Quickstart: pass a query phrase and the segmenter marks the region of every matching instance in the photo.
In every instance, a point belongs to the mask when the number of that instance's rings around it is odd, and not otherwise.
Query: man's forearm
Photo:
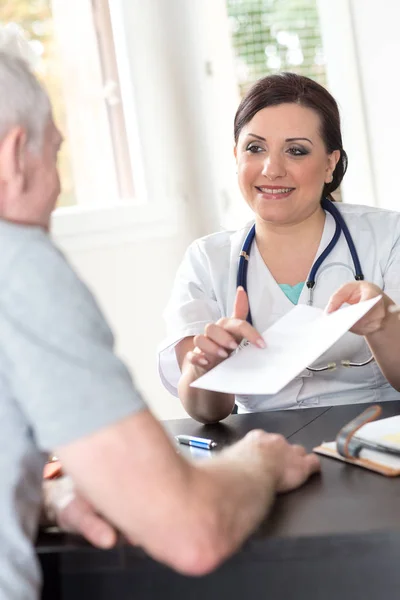
[[[140,545],[153,557],[186,574],[200,575],[211,571],[240,546],[243,541],[256,527],[270,507],[277,489],[282,492],[297,487],[319,466],[315,458],[308,456],[300,449],[289,445],[282,437],[255,430],[215,458],[195,465],[184,460],[176,451],[161,426],[148,411],[143,411],[63,447],[56,449],[65,469],[75,480],[77,487],[94,508],[124,534],[133,543]]]
[[[226,454],[215,460],[201,463],[198,467],[199,471],[203,471],[203,485],[210,498],[210,510],[215,510],[218,523],[217,537],[223,545],[219,549],[219,560],[223,560],[238,548],[249,535],[253,532],[268,513],[274,501],[276,494],[276,478],[274,473],[273,456],[269,466],[264,462],[251,461],[246,456],[240,457],[235,451],[234,455]]]
[[[251,459],[244,451],[242,457],[236,450],[224,452],[220,457],[191,466],[186,494],[175,496],[168,515],[160,516],[159,522],[154,524],[158,531],[165,530],[165,538],[159,547],[144,543],[143,547],[154,557],[172,566],[179,571],[193,575],[202,575],[212,571],[224,560],[237,550],[248,536],[254,531],[270,509],[276,494],[276,478],[274,471],[276,457],[271,456],[270,466],[265,460],[257,460],[253,453]]]

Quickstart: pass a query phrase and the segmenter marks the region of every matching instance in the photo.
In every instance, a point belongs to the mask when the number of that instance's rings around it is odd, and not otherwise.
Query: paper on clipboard
[[[351,306],[347,306],[331,314],[325,314],[323,310],[299,304],[262,334],[267,346],[264,350],[248,345],[231,356],[191,384],[194,387],[215,391],[240,395],[265,394],[276,394],[282,389],[295,377],[316,360],[336,342],[361,318],[378,302],[381,296]]]
[[[392,417],[381,419],[365,424],[354,434],[354,438],[361,441],[365,441],[379,444],[385,446],[389,449],[400,451],[400,416],[398,415]],[[399,462],[400,467],[400,458],[398,458]]]

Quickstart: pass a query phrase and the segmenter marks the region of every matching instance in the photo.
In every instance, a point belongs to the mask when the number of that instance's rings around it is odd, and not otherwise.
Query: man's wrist
[[[282,461],[277,453],[273,444],[268,443],[266,449],[255,443],[253,447],[247,447],[244,452],[240,442],[223,451],[223,454],[228,458],[236,465],[243,463],[243,470],[256,480],[276,493],[282,474]]]

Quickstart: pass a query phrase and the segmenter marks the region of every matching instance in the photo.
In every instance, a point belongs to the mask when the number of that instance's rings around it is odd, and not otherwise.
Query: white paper
[[[381,296],[350,306],[326,315],[323,310],[305,305],[298,305],[264,332],[262,335],[267,345],[264,350],[250,344],[234,354],[191,384],[193,387],[240,395],[265,394],[276,394],[302,371],[326,351],[378,302]]]
[[[372,449],[363,448],[357,458],[371,461],[371,462],[394,469],[400,469],[400,457],[390,454],[383,452],[371,450]],[[337,445],[335,441],[331,442],[324,442],[320,447],[337,452]],[[339,454],[337,458],[341,458]]]
[[[354,437],[358,439],[378,443],[396,450],[400,450],[400,415],[388,418],[377,420],[362,426],[356,433]]]

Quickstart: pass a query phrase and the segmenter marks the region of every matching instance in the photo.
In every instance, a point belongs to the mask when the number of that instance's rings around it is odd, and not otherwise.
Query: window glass
[[[62,132],[65,140],[59,155],[59,166],[62,188],[62,192],[59,199],[59,206],[66,206],[74,205],[76,201],[72,173],[66,123],[66,111],[60,75],[60,63],[56,41],[54,35],[50,0],[0,0],[0,24],[18,29],[23,36],[31,42],[32,48],[38,56],[38,61],[36,73],[45,86],[50,96],[53,108],[55,121]]]

